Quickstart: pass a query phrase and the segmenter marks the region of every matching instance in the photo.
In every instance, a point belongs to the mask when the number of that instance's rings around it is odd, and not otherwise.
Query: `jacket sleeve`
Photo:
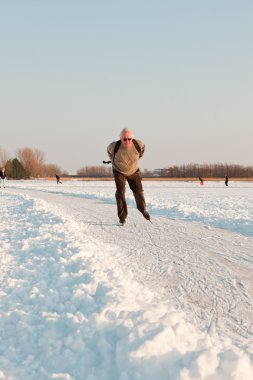
[[[111,161],[112,161],[113,157],[113,153],[115,144],[113,141],[107,148],[107,153]]]
[[[141,152],[140,157],[142,157],[145,151],[145,144],[143,144],[143,146],[141,148]]]
[[[136,140],[136,141],[138,144],[140,150],[139,155],[140,153],[140,158],[142,157],[145,151],[145,144],[140,140]]]

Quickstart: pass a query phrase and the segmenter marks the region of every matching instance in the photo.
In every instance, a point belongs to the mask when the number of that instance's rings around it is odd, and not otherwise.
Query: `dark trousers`
[[[113,169],[113,173],[116,186],[116,191],[115,196],[117,203],[117,208],[118,216],[120,221],[124,221],[126,219],[128,211],[127,210],[127,206],[125,198],[126,185],[126,181],[128,182],[129,186],[132,191],[135,198],[137,208],[142,214],[146,212],[146,204],[142,185],[140,172],[139,170],[130,176],[126,176],[114,170]]]

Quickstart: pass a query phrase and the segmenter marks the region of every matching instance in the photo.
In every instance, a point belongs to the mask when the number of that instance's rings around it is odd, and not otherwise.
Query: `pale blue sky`
[[[117,0],[57,0],[30,1],[26,0],[0,0],[0,71],[0,118],[1,130],[0,147],[14,156],[17,148],[28,147],[41,149],[45,154],[47,162],[56,164],[72,173],[85,165],[100,165],[103,159],[107,159],[106,148],[111,141],[117,140],[122,127],[127,127],[133,130],[135,136],[146,143],[146,151],[141,163],[142,168],[154,169],[176,164],[225,162],[252,165],[253,118],[252,114],[253,66],[253,2],[249,0],[173,0],[134,0],[123,1]]]

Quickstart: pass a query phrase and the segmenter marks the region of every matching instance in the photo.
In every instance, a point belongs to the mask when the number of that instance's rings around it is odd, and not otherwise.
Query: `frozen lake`
[[[198,182],[174,182],[144,181],[143,185],[152,223],[147,222],[137,210],[131,192],[127,191],[129,213],[126,226],[120,227],[117,220],[114,182],[96,182],[64,181],[62,185],[43,180],[37,181],[8,181],[0,194],[2,217],[0,222],[1,240],[0,248],[1,282],[0,326],[1,330],[0,353],[0,379],[42,380],[46,379],[99,380],[154,380],[222,380],[226,379],[249,380],[253,379],[253,288],[251,279],[253,267],[253,182],[230,182],[227,188],[223,182],[206,182],[202,188]]]

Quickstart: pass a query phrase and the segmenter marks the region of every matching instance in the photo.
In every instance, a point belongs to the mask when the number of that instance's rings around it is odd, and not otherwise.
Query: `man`
[[[59,175],[56,174],[55,176],[57,181],[57,184],[61,183],[61,185],[62,183],[60,180],[60,179]]]
[[[146,204],[141,179],[139,164],[139,160],[142,156],[145,150],[145,146],[142,141],[133,139],[133,135],[131,130],[124,128],[121,132],[119,141],[112,142],[106,149],[112,163],[114,179],[115,180],[116,190],[115,196],[117,203],[117,210],[120,224],[124,225],[127,217],[128,212],[125,198],[126,184],[126,180],[128,183],[130,188],[133,192],[138,210],[143,214],[144,218],[150,221],[150,216],[146,209]]]
[[[4,189],[5,187],[5,182],[6,174],[4,166],[0,171],[0,174],[1,186],[2,184]]]

